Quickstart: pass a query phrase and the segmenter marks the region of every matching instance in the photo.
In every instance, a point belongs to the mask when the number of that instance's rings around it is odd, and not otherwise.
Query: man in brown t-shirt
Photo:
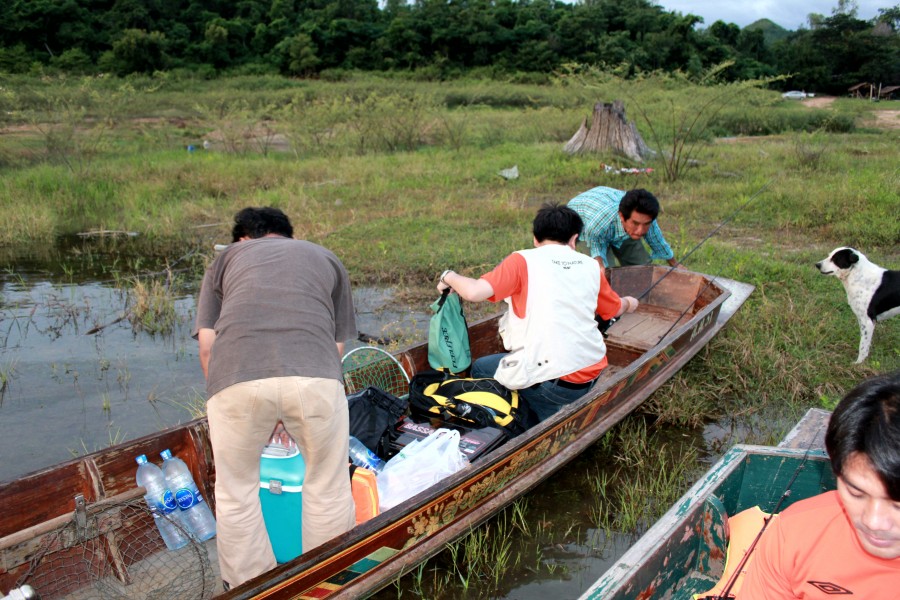
[[[266,532],[258,495],[260,455],[279,419],[298,444],[307,467],[303,492],[302,544],[304,552],[353,527],[355,518],[347,466],[349,432],[347,404],[341,379],[343,341],[357,336],[349,277],[340,260],[330,250],[306,241],[292,239],[293,229],[286,214],[275,208],[245,208],[236,214],[232,243],[213,261],[203,278],[193,336],[198,339],[201,365],[207,380],[207,411],[216,470],[217,549],[223,581],[233,587],[277,565]]]

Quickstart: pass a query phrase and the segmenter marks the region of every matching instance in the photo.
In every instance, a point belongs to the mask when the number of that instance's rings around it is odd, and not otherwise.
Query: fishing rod
[[[680,260],[678,264],[682,264],[687,259],[706,242],[716,234],[723,227],[730,222],[769,187],[774,180],[775,177],[771,178],[742,204],[735,211],[719,224],[698,243]],[[638,296],[638,300],[644,297],[678,267],[676,266],[670,266],[669,270],[658,280],[651,285],[648,289]]]
[[[771,513],[764,518],[762,526],[731,575],[726,586],[720,594],[706,596],[701,600],[730,600],[734,597],[730,595],[731,591],[739,578],[749,559],[767,528],[773,518],[780,513],[782,505],[790,497],[791,489],[801,472],[805,467],[811,453],[813,446],[818,438],[818,434],[825,425],[819,426],[809,443],[800,463],[794,472],[785,489]]]
[[[771,178],[730,215],[718,225],[709,233],[684,256],[678,264],[682,264],[688,258],[707,241],[717,233],[723,227],[734,219],[743,210],[769,187],[774,178]],[[598,328],[605,338],[609,329],[618,319],[618,316],[607,320],[597,316],[595,318],[598,324]],[[639,300],[645,297],[661,282],[677,268],[677,266],[670,266],[668,270],[658,280],[653,283],[636,298]],[[693,303],[691,303],[682,313],[669,330],[662,337],[664,338],[674,327],[685,313],[689,310]],[[700,292],[695,298],[694,301],[702,295],[708,287],[712,284],[712,279]]]
[[[711,287],[718,277],[718,274],[710,279],[702,289],[698,293],[692,302],[688,304],[669,328],[659,339],[660,341],[666,338],[669,334],[680,322],[682,318],[693,306],[697,299],[699,299],[708,288]]]

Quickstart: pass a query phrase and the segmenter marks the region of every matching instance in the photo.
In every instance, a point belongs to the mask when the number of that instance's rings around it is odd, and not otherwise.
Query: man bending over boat
[[[506,301],[509,306],[500,323],[500,331],[507,353],[478,358],[472,365],[471,375],[478,378],[495,378],[507,388],[518,390],[539,419],[543,420],[586,394],[607,362],[605,345],[594,315],[609,319],[637,309],[638,301],[632,297],[619,297],[607,282],[603,270],[596,261],[574,249],[582,227],[582,220],[574,210],[565,206],[545,204],[538,212],[533,222],[534,248],[512,253],[493,270],[476,280],[448,270],[441,275],[438,290],[451,288],[467,301]]]
[[[584,222],[583,240],[587,245],[590,255],[608,267],[612,267],[616,259],[621,266],[650,264],[653,259],[666,260],[670,266],[678,266],[671,248],[665,239],[657,221],[660,205],[656,197],[646,189],[634,189],[626,191],[600,186],[582,193],[569,201],[568,206],[577,212]],[[650,247],[651,253],[647,252],[643,244],[644,239]]]
[[[738,600],[783,599],[822,599],[848,595],[858,598],[875,599],[900,597],[900,446],[900,375],[899,371],[867,380],[850,391],[836,408],[830,420],[825,440],[833,471],[837,479],[837,490],[794,503],[774,519],[763,535],[748,567],[746,578],[738,596]]]
[[[232,242],[216,257],[203,278],[193,336],[199,340],[200,362],[207,380],[207,412],[216,470],[217,547],[222,579],[229,586],[236,586],[276,566],[276,560],[266,532],[259,498],[260,456],[279,419],[297,443],[307,466],[302,497],[302,543],[304,552],[350,529],[355,524],[354,507],[347,470],[349,427],[347,402],[341,378],[342,341],[357,337],[349,278],[343,265],[331,251],[310,242],[292,239],[293,229],[287,215],[275,208],[245,208],[236,214]]]

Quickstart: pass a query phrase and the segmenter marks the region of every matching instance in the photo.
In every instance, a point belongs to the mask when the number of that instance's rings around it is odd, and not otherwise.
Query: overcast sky
[[[743,27],[761,18],[767,18],[788,30],[795,30],[801,26],[808,26],[807,15],[812,12],[830,16],[834,7],[838,4],[837,0],[659,0],[655,0],[656,4],[669,11],[675,11],[685,14],[691,13],[705,18],[702,26],[707,27],[717,20],[733,23]],[[878,8],[889,8],[898,3],[894,0],[858,0],[858,18],[868,20],[878,15]]]

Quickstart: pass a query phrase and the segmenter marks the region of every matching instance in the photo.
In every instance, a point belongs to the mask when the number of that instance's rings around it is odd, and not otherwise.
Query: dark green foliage
[[[167,44],[165,34],[155,31],[149,33],[143,30],[135,29],[127,29],[113,44],[110,65],[117,74],[123,75],[131,73],[148,73],[165,68],[169,62],[165,51]]]
[[[275,70],[287,76],[339,78],[346,70],[411,72],[416,80],[445,80],[476,70],[483,76],[506,81],[513,74],[533,73],[545,78],[570,62],[598,66],[628,78],[647,71],[679,71],[695,77],[727,60],[732,65],[719,76],[727,82],[790,74],[789,87],[841,94],[851,84],[870,80],[888,85],[900,82],[900,6],[882,10],[872,22],[861,21],[841,3],[832,16],[811,15],[810,28],[791,33],[764,19],[744,28],[718,21],[703,29],[701,17],[668,11],[650,0],[594,0],[572,3],[559,0],[418,0],[414,2],[363,0],[89,0],[7,0],[0,4],[0,73],[40,72],[45,67],[77,75],[106,70],[118,74],[147,73],[163,69],[198,69],[207,77],[221,72],[268,73]]]
[[[890,85],[900,81],[900,36],[895,28],[896,19],[890,19],[891,12],[882,13],[882,20],[871,23],[856,18],[853,14],[838,13],[826,18],[816,19],[811,29],[799,31],[773,46],[774,63],[780,72],[793,74],[786,87],[803,90],[843,95],[851,85],[863,82],[872,82]]]

